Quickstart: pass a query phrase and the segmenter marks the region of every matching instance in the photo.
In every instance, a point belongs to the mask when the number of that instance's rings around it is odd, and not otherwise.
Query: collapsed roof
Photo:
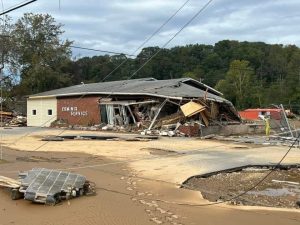
[[[95,94],[104,95],[138,95],[160,97],[172,99],[195,98],[201,98],[206,97],[206,99],[218,102],[222,102],[231,103],[225,99],[221,97],[223,94],[212,88],[200,82],[190,78],[184,78],[164,80],[157,80],[153,78],[145,78],[141,79],[137,79],[116,81],[95,83],[77,85],[59,89],[44,92],[28,96],[31,98],[56,97],[72,96],[81,95],[97,95]]]

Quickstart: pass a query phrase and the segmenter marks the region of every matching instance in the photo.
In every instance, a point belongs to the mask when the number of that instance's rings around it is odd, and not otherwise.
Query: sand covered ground
[[[7,134],[2,136],[4,159],[9,162],[0,164],[0,174],[14,178],[19,170],[25,170],[33,167],[64,168],[85,175],[98,185],[97,196],[75,199],[54,207],[47,207],[23,201],[11,201],[9,195],[4,190],[0,190],[0,224],[48,224],[180,224],[300,224],[300,210],[292,209],[281,209],[250,207],[238,207],[225,204],[202,207],[197,205],[209,202],[202,198],[200,192],[181,189],[175,184],[180,184],[190,176],[224,168],[232,167],[247,163],[275,163],[287,151],[286,147],[254,147],[247,145],[239,145],[214,141],[183,138],[163,138],[149,142],[117,141],[72,140],[60,142],[42,142],[41,138],[48,135],[59,135],[62,130],[40,130],[20,139],[24,132],[7,131]],[[285,163],[300,163],[300,150],[291,151]],[[108,135],[108,133],[73,131],[67,131],[63,134],[83,134]]]

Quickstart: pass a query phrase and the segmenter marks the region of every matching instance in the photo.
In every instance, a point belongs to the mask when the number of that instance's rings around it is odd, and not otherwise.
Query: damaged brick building
[[[27,102],[27,108],[28,126],[50,126],[60,120],[69,125],[75,125],[90,126],[97,125],[113,127],[127,127],[149,130],[166,128],[181,129],[180,126],[189,123],[197,124],[198,130],[209,126],[227,124],[236,124],[240,123],[240,118],[232,103],[222,97],[222,93],[200,82],[190,78],[185,78],[165,80],[157,80],[153,78],[140,79],[84,84],[77,85],[36,94],[28,97]]]

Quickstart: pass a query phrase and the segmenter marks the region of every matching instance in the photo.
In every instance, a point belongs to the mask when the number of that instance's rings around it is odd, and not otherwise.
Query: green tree
[[[286,99],[287,99],[286,103],[299,104],[300,100],[300,50],[298,49],[292,56],[288,65],[288,71],[286,79],[285,87],[285,91]]]
[[[219,81],[216,88],[225,94],[225,96],[235,103],[238,108],[240,109],[251,106],[251,101],[253,97],[253,82],[254,70],[249,66],[249,62],[244,60],[235,60],[231,62],[229,70],[226,75],[224,80]]]
[[[12,28],[11,19],[7,16],[5,17],[1,17],[0,20],[0,71],[1,73],[2,68],[3,70],[5,65],[7,70],[11,69],[6,67],[10,64],[12,64],[12,59],[13,47],[14,45],[10,37],[11,37],[12,33]]]
[[[37,14],[27,13],[15,23],[12,34],[15,45],[15,61],[18,66],[20,75],[19,94],[30,94],[67,86],[71,84],[71,76],[62,70],[70,60],[71,53],[70,46],[71,42],[67,40],[65,41],[61,41],[61,36],[64,32],[61,24],[57,24],[53,17],[47,14]]]

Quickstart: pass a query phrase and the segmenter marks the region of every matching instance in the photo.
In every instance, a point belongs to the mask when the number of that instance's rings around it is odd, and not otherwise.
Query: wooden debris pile
[[[0,120],[2,128],[4,126],[26,126],[27,124],[27,118],[23,116],[19,115],[14,114],[16,113],[10,112],[0,111]]]
[[[239,124],[241,120],[237,112],[231,103],[224,99],[222,100],[210,100],[202,98],[187,98],[179,99],[161,98],[158,97],[154,98],[141,98],[134,100],[125,100],[111,99],[103,101],[102,99],[99,104],[101,115],[101,124],[96,124],[84,127],[79,125],[71,126],[73,129],[84,130],[93,130],[131,132],[139,132],[143,135],[179,136],[197,136],[201,135],[203,129],[213,126],[225,126],[231,124]],[[55,123],[59,128],[60,121],[56,120]],[[68,127],[67,121],[64,121],[63,126]]]
[[[233,124],[238,124],[241,122],[238,114],[232,105],[225,103],[220,102],[208,101],[201,99],[193,99],[191,100],[182,101],[177,103],[173,101],[166,100],[165,104],[162,103],[158,108],[157,113],[151,122],[151,125],[145,130],[141,133],[143,134],[167,136],[197,136],[201,135],[201,130],[213,125],[222,126]],[[173,113],[168,113],[173,110]]]

